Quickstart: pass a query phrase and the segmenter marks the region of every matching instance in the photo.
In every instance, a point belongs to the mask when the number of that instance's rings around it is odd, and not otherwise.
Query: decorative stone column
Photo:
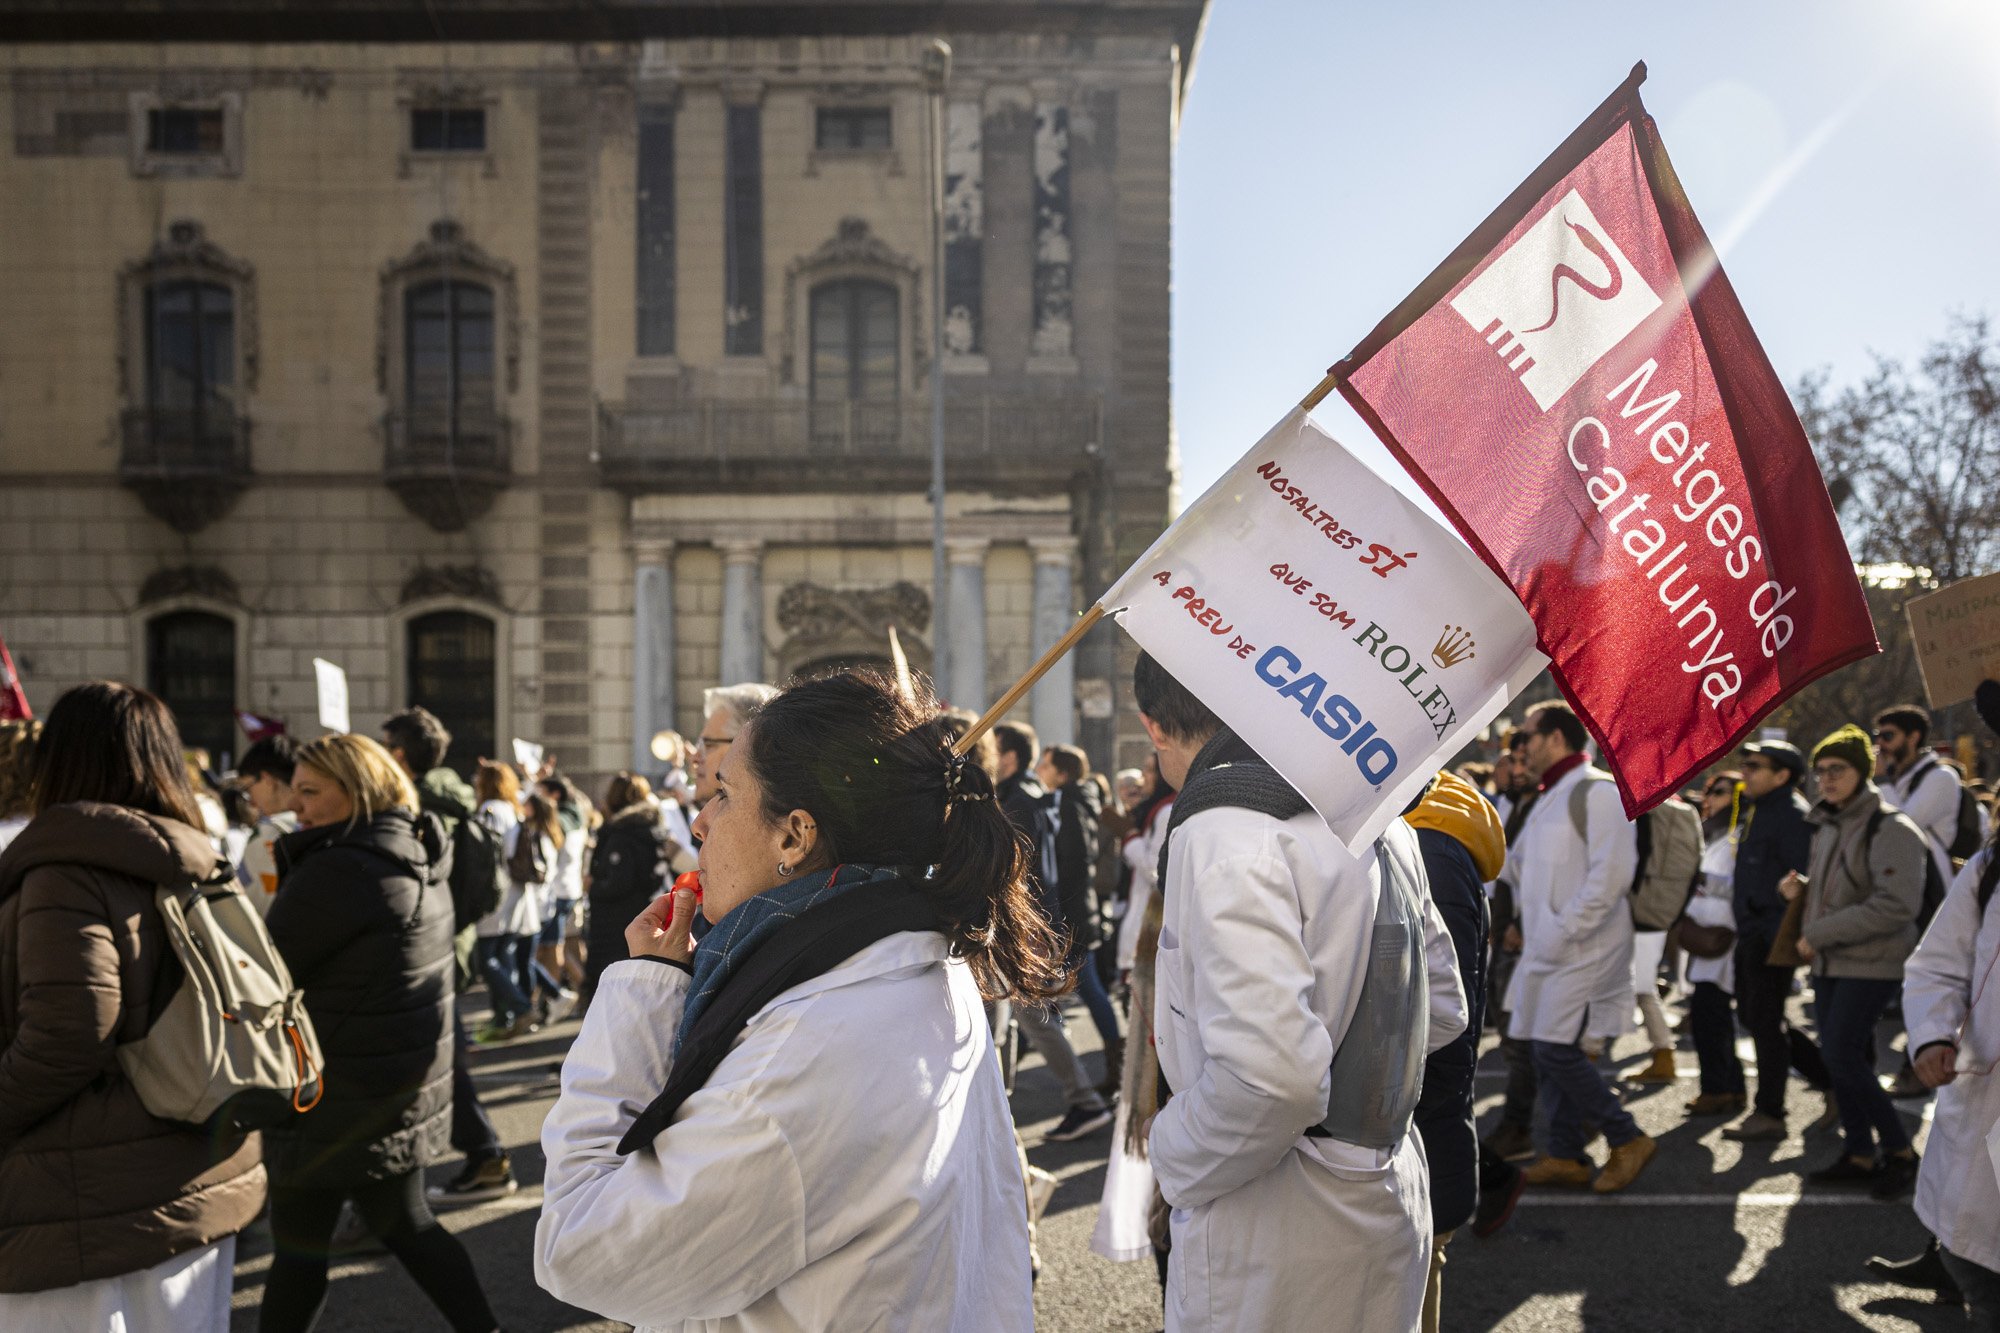
[[[724,567],[719,686],[762,681],[764,674],[763,601],[761,577],[762,539],[717,540],[716,545],[723,557]]]
[[[651,740],[658,731],[674,727],[676,691],[675,670],[674,603],[672,574],[673,542],[654,541],[635,544],[632,767],[635,772],[657,772],[660,764],[651,752]]]
[[[1078,540],[1072,537],[1031,539],[1029,543],[1035,561],[1032,601],[1032,645],[1037,659],[1067,633],[1074,621],[1073,596]],[[1043,746],[1073,743],[1075,707],[1075,666],[1073,653],[1064,655],[1033,687],[1031,695],[1031,721]]]
[[[946,541],[946,553],[949,564],[948,593],[951,608],[947,623],[949,639],[947,657],[950,679],[938,683],[951,705],[981,711],[987,706],[985,564],[991,543],[986,538],[953,538]]]

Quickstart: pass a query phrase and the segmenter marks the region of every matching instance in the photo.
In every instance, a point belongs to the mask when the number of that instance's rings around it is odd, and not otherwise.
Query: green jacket
[[[443,823],[447,840],[454,832],[458,821],[471,818],[477,806],[477,792],[457,773],[448,767],[437,766],[415,781],[422,810],[437,815]],[[454,937],[456,989],[462,995],[474,981],[473,957],[477,942],[477,922],[463,924]]]

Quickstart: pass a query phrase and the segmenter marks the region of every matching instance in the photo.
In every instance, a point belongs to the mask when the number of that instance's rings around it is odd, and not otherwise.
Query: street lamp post
[[[945,259],[944,170],[945,93],[951,66],[951,47],[941,39],[934,39],[924,57],[924,74],[928,92],[931,163],[932,258],[931,271],[931,480],[933,579],[932,614],[933,682],[939,693],[949,695],[954,670],[950,662],[948,581],[945,530],[944,373]]]

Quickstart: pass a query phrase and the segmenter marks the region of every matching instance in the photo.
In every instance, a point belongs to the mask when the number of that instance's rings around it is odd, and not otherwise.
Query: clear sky
[[[1839,383],[1861,380],[1877,352],[1910,361],[1946,329],[1948,312],[2000,314],[2000,0],[1680,0],[1663,4],[1434,0],[1214,0],[1180,131],[1175,222],[1174,389],[1185,504],[1205,489],[1472,230],[1643,58],[1650,72],[1641,94],[1764,347],[1785,383],[1825,365]],[[1414,496],[1415,486],[1337,396],[1314,414],[1336,437]]]

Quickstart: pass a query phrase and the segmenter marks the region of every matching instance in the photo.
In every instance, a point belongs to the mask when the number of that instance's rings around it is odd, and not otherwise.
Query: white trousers
[[[0,1294],[0,1330],[33,1330],[37,1333],[216,1333],[229,1327],[236,1237],[232,1235],[208,1246],[183,1253],[149,1269],[52,1290],[19,1294]]]
[[[1671,1026],[1668,1022],[1658,994],[1657,981],[1666,943],[1666,931],[1635,931],[1633,938],[1633,972],[1632,983],[1641,1016],[1652,1050],[1673,1050],[1676,1044]]]

